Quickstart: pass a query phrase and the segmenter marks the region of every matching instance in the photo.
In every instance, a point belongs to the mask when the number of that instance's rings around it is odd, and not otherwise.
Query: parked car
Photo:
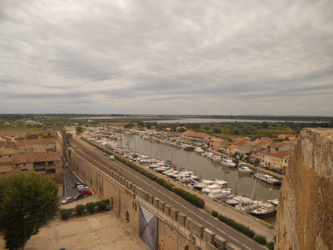
[[[266,168],[267,167],[266,164],[262,163],[261,162],[260,167]]]
[[[84,185],[84,183],[80,182],[75,182],[74,186],[75,184],[75,188],[76,188],[80,185]]]
[[[88,189],[88,186],[84,185],[84,187],[82,184],[80,187],[79,185],[77,189],[80,191],[84,189]]]
[[[94,149],[97,150],[96,146]]]
[[[92,191],[88,189],[82,189],[81,192],[83,194],[92,194]]]
[[[83,193],[79,193],[75,195],[74,200],[74,201],[79,200],[84,198],[84,194]]]
[[[72,202],[73,202],[74,199],[72,197],[68,197],[66,198],[60,202],[62,203],[60,204],[66,204]]]
[[[104,153],[102,154],[105,156],[108,154]]]

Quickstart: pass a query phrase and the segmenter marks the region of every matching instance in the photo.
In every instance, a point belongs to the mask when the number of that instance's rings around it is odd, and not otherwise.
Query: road
[[[196,207],[180,197],[151,180],[128,167],[118,161],[110,161],[107,156],[103,156],[103,153],[99,150],[94,150],[93,146],[74,136],[72,143],[73,148],[77,147],[95,160],[108,167],[116,171],[137,185],[145,189],[177,209],[184,214],[190,217],[217,234],[224,238],[229,242],[244,250],[267,249],[251,239],[208,214],[203,210]]]

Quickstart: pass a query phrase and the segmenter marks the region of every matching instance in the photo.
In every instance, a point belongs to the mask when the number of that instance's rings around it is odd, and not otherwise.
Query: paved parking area
[[[83,217],[70,219],[66,221],[57,220],[53,221],[46,226],[40,229],[40,233],[32,237],[28,242],[24,250],[58,250],[62,248],[69,250],[106,250],[110,249],[125,250],[131,249],[148,250],[149,248],[129,226],[118,218],[116,214],[112,211],[100,214],[88,215]]]

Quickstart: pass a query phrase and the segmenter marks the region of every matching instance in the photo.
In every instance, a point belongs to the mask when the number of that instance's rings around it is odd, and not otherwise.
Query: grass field
[[[248,137],[252,138],[269,137],[275,138],[280,134],[293,134],[297,132],[295,131],[285,127],[270,127],[266,129],[258,129],[255,133],[249,134],[242,134],[238,135],[231,133],[229,129],[227,128],[222,128],[220,133],[219,134],[213,133],[214,136],[219,137],[229,138],[232,137]]]
[[[17,127],[9,125],[0,125],[0,131],[42,131],[42,128],[32,127],[32,128],[25,126],[21,127]]]

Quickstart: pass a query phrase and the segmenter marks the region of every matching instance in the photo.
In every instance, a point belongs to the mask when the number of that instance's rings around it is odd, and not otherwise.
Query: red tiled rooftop
[[[290,155],[290,153],[281,151],[277,152],[273,154],[274,157],[283,158],[289,155]]]
[[[60,161],[61,159],[60,153],[56,152],[40,152],[32,153],[34,152],[30,152],[28,153],[15,155],[14,158],[14,163],[28,163],[37,162],[56,161]]]

